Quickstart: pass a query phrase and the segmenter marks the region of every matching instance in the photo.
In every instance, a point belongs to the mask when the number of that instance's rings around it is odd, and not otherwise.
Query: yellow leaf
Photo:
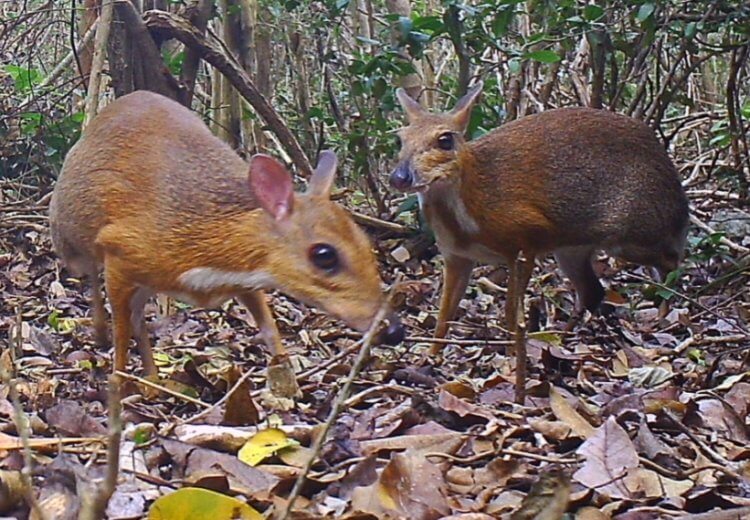
[[[259,432],[249,439],[239,451],[238,456],[239,459],[249,465],[255,466],[278,451],[293,446],[297,446],[298,442],[287,437],[283,431],[275,428],[271,428]]]
[[[57,330],[61,333],[65,334],[71,332],[76,329],[77,324],[77,320],[70,318],[60,318],[57,323]]]
[[[184,488],[155,500],[149,511],[148,520],[264,520],[263,516],[251,507],[237,499],[212,491],[200,488]]]
[[[562,346],[562,335],[558,333],[554,332],[546,331],[538,331],[534,332],[528,333],[528,338],[533,339],[547,343],[551,345],[558,346]]]

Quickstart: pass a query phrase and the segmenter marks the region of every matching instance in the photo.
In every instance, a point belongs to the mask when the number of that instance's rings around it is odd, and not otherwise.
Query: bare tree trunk
[[[255,29],[252,42],[254,49],[255,64],[254,77],[259,93],[268,100],[273,100],[273,85],[271,81],[271,71],[273,63],[272,36],[270,26],[270,14],[267,9],[256,0],[247,0],[253,4],[255,16]],[[269,145],[268,139],[262,129],[262,124],[256,123],[253,128],[255,143],[258,150],[265,150]]]
[[[181,82],[186,88],[185,94],[182,101],[185,106],[191,107],[194,93],[195,83],[200,63],[200,57],[194,49],[187,47],[185,50],[185,55],[180,78]],[[205,34],[213,6],[213,0],[192,0],[186,9],[185,15],[201,34]]]
[[[149,90],[176,100],[183,99],[183,88],[172,75],[164,63],[156,43],[146,27],[134,3],[128,0],[115,0],[114,5],[114,14],[108,50],[109,68],[116,96],[120,96],[136,90]]]
[[[230,82],[225,78],[221,78],[221,97],[219,105],[221,116],[217,118],[221,123],[218,135],[234,149],[239,149],[241,145],[241,121],[240,98]],[[223,38],[230,52],[237,56],[239,48],[240,21],[236,11],[238,6],[234,0],[221,0],[222,17],[222,28]]]
[[[728,113],[729,129],[731,139],[730,148],[738,183],[738,188],[740,199],[747,200],[750,194],[750,177],[746,176],[746,169],[750,170],[746,136],[742,129],[743,125],[741,118],[740,102],[737,93],[737,78],[748,55],[748,44],[738,48],[733,49],[731,53],[729,75],[726,90],[726,104]],[[741,140],[743,140],[745,157],[742,157]]]
[[[587,38],[590,50],[589,56],[592,75],[590,102],[590,107],[599,109],[603,108],[604,75],[606,66],[607,34],[604,30],[598,30],[587,33]]]
[[[80,35],[86,34],[91,27],[98,16],[98,4],[97,0],[83,0],[83,12],[78,24],[78,30]],[[83,46],[78,53],[78,60],[83,81],[86,88],[88,88],[88,83],[91,71],[94,45],[93,41]]]
[[[307,154],[312,158],[315,154],[315,136],[313,128],[308,115],[310,108],[310,97],[309,86],[311,79],[308,75],[308,68],[305,59],[305,54],[304,50],[306,44],[304,35],[299,31],[295,31],[289,35],[290,51],[289,57],[293,65],[292,68],[295,73],[297,106],[302,128],[302,143],[305,148]]]
[[[87,94],[86,105],[83,127],[85,128],[88,124],[96,115],[98,111],[102,72],[114,9],[114,0],[104,0],[101,11],[94,42],[94,50],[92,60],[92,65]]]
[[[111,80],[115,93],[115,97],[120,97],[135,90],[135,84],[143,82],[141,66],[134,67],[135,59],[135,50],[133,47],[132,39],[128,37],[128,29],[125,21],[116,8],[112,24],[110,38],[108,44],[108,57]],[[135,68],[141,73],[136,80]]]
[[[151,30],[179,40],[184,44],[195,48],[206,62],[219,69],[224,76],[228,78],[241,95],[249,102],[266,123],[271,131],[277,136],[283,150],[288,153],[297,168],[300,175],[306,178],[312,174],[312,166],[296,138],[270,103],[267,98],[260,94],[257,87],[241,67],[225,53],[221,47],[205,38],[188,22],[181,17],[165,12],[151,11],[144,14],[144,19],[147,25]]]

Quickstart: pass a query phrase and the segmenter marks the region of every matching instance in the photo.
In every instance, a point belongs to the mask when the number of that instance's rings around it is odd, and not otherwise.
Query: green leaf
[[[588,4],[584,9],[583,15],[586,20],[590,21],[594,21],[600,18],[604,15],[604,10],[602,7],[592,4]]]
[[[508,63],[509,70],[512,74],[516,74],[520,73],[521,69],[521,62],[519,58],[512,58]]]
[[[418,197],[415,195],[409,195],[404,201],[400,203],[395,213],[398,215],[408,212],[416,210],[419,206]]]
[[[652,16],[655,10],[655,5],[651,3],[644,3],[639,9],[636,17],[638,21],[642,22]]]
[[[401,16],[398,21],[398,27],[401,33],[405,35],[409,33],[409,32],[413,30],[413,23],[411,19],[407,17]]]
[[[307,117],[310,119],[317,118],[319,119],[324,117],[325,115],[324,111],[319,107],[313,107],[308,110]]]
[[[36,69],[22,67],[10,64],[4,67],[5,71],[9,73],[14,82],[17,89],[22,92],[29,91],[35,85],[41,82],[43,78],[41,72]]]
[[[412,20],[413,24],[413,29],[419,31],[425,31],[440,32],[445,29],[444,25],[440,17],[436,16],[424,16],[420,17],[416,17]]]
[[[694,38],[696,36],[697,32],[698,25],[697,22],[689,22],[685,27],[684,34],[686,39],[690,40]]]
[[[495,37],[500,37],[505,36],[516,13],[515,5],[507,6],[498,11],[492,24],[492,31]]]
[[[556,52],[549,50],[539,50],[541,51],[536,51],[526,54],[524,58],[544,63],[554,63],[558,62],[562,59]]]

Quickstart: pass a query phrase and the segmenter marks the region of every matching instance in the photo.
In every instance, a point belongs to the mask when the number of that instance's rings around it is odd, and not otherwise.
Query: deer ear
[[[450,113],[456,125],[460,128],[462,132],[465,131],[469,123],[472,109],[483,88],[483,82],[480,80],[458,101]]]
[[[256,154],[251,159],[248,179],[250,187],[260,206],[276,221],[281,221],[291,215],[293,208],[294,192],[291,175],[282,164],[270,156],[263,154]]]
[[[325,150],[320,153],[317,166],[309,182],[307,192],[308,194],[328,197],[334,182],[337,168],[337,158],[334,152],[330,150]]]
[[[397,98],[405,112],[410,123],[414,122],[414,120],[425,113],[425,109],[415,100],[409,96],[403,88],[398,88],[396,92]]]

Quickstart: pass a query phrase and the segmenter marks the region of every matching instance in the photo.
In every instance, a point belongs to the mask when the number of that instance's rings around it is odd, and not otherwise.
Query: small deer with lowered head
[[[107,343],[106,316],[97,275],[102,271],[112,311],[116,370],[125,371],[131,337],[136,339],[146,373],[157,373],[144,320],[144,305],[154,293],[165,293],[202,306],[216,306],[235,296],[249,309],[265,339],[275,354],[272,364],[287,368],[277,384],[268,377],[272,392],[285,397],[297,393],[296,383],[263,290],[278,289],[306,303],[319,306],[361,331],[369,328],[385,301],[369,239],[344,209],[328,199],[336,171],[336,156],[331,152],[323,152],[305,194],[294,193],[291,176],[281,164],[267,155],[254,155],[248,165],[229,146],[215,137],[194,113],[174,101],[150,92],[138,91],[115,100],[93,120],[66,158],[50,204],[50,226],[55,249],[72,271],[89,277],[93,286],[93,319],[98,343]],[[403,327],[394,314],[380,337],[386,343],[397,343],[403,336]]]

